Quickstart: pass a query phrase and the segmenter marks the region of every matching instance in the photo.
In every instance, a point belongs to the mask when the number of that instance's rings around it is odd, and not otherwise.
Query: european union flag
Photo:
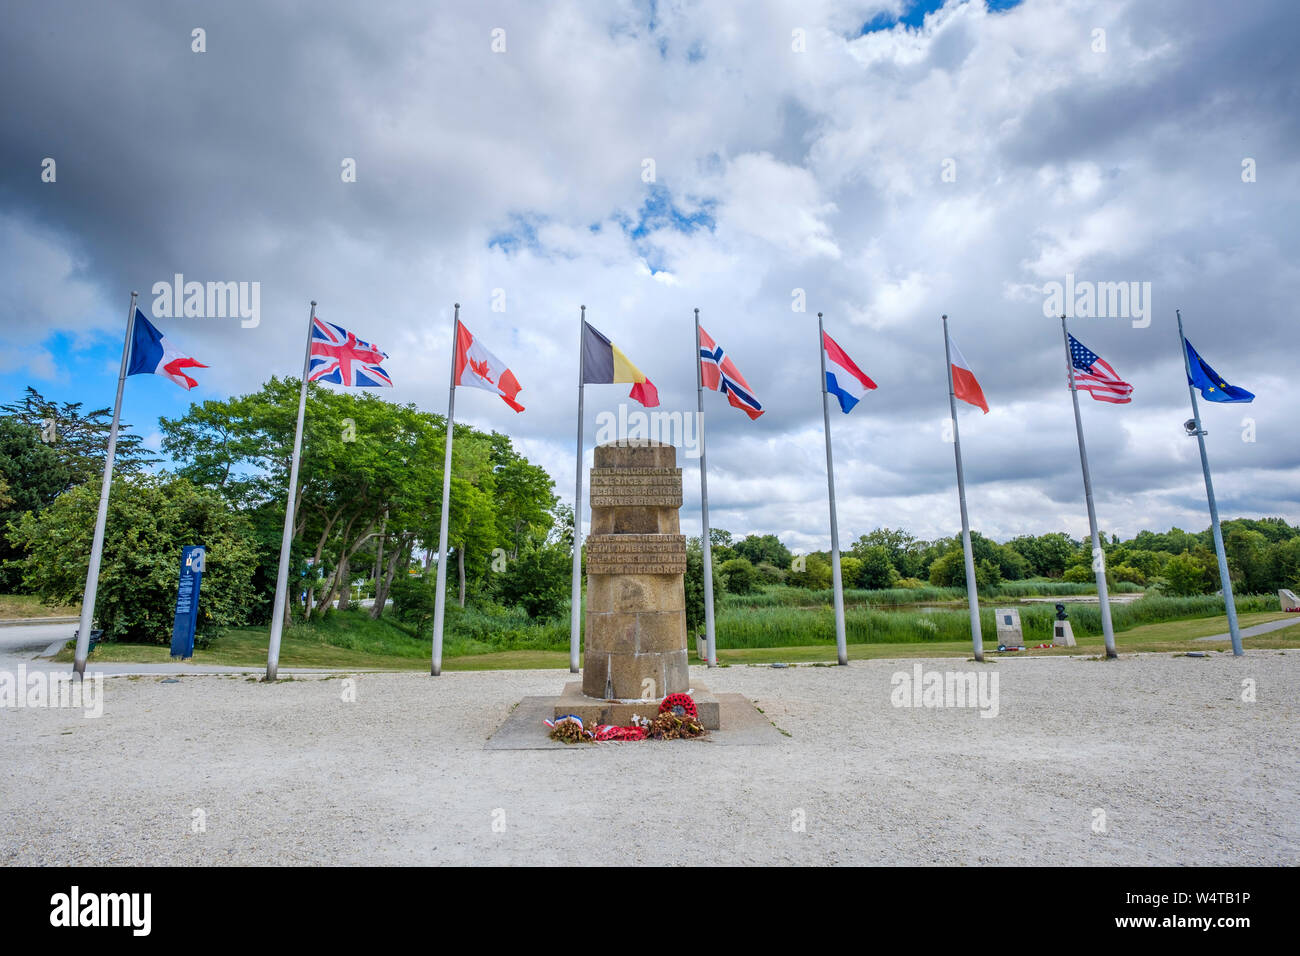
[[[1248,403],[1254,400],[1254,394],[1242,388],[1228,384],[1220,375],[1201,358],[1188,340],[1184,339],[1190,368],[1189,381],[1192,386],[1199,389],[1205,400],[1222,403]]]

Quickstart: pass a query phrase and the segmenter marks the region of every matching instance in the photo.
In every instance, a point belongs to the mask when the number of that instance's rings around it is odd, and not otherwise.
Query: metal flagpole
[[[942,317],[943,322],[951,419],[952,425],[962,527],[962,535],[974,657],[976,661],[984,661],[978,598],[966,500],[957,415],[956,401],[947,323],[948,317],[945,313]]]
[[[575,499],[573,519],[573,543],[571,603],[570,673],[579,673],[579,664],[581,629],[581,535],[583,443],[584,389],[583,345],[585,338],[585,305],[581,305],[580,310],[578,397],[577,432],[575,476]]]
[[[695,322],[695,343],[696,347],[698,418],[699,426],[702,532],[703,582],[704,592],[707,666],[717,667],[710,530],[708,511],[707,473],[702,372],[702,349],[700,335],[699,308],[694,309]]]
[[[132,290],[118,382],[106,454],[106,459],[82,605],[74,661],[74,671],[79,677],[84,675],[89,649],[90,633],[92,628],[109,498],[124,387],[129,365],[138,292]]]
[[[442,661],[448,532],[449,520],[454,422],[455,375],[458,350],[459,304],[455,302],[452,336],[449,399],[446,428],[443,488],[439,537],[439,555],[436,579],[435,611],[434,615],[431,672],[432,676],[440,676]]]
[[[1069,344],[1069,336],[1066,321],[1066,315],[1062,314],[1061,318],[1066,355],[1067,374],[1072,398],[1090,529],[1094,567],[1098,592],[1106,654],[1107,659],[1117,659],[1106,575],[1104,552],[1100,543],[1087,455],[1072,357]]]
[[[316,301],[312,301],[306,342],[289,482],[287,506],[283,530],[270,634],[266,680],[274,682],[277,678],[279,653],[286,609],[290,556],[295,514],[295,504],[299,471],[302,436],[311,355],[312,333],[314,328]]]
[[[833,597],[838,665],[848,665],[845,622],[843,597],[833,469],[832,448],[829,421],[829,397],[826,384],[825,349],[823,314],[818,312],[818,343],[821,371],[821,389],[823,397],[824,431],[826,450],[831,536],[831,548],[833,583]]]
[[[1211,524],[1234,656],[1243,656],[1242,642],[1220,523],[1207,455],[1205,440],[1206,431],[1202,428],[1195,388],[1191,379],[1190,359],[1184,335],[1180,310],[1176,310],[1179,332],[1193,413],[1194,433],[1198,439],[1199,448],[1211,520]]]

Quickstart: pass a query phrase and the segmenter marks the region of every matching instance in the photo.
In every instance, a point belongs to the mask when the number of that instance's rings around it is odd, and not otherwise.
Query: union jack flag
[[[1071,334],[1069,340],[1073,379],[1076,387],[1089,392],[1095,400],[1118,404],[1129,403],[1131,399],[1132,385],[1121,380],[1110,365],[1084,346]]]
[[[389,356],[370,343],[358,339],[356,335],[334,324],[315,318],[313,323],[308,381],[322,381],[346,386],[369,387],[392,387],[392,380],[380,364]]]
[[[703,387],[726,394],[730,405],[742,409],[753,421],[763,414],[762,406],[732,361],[701,327],[699,331],[700,345],[701,378]]]

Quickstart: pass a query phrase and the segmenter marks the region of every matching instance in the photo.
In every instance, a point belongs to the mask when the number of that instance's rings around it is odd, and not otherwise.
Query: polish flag
[[[952,357],[951,370],[954,393],[957,398],[982,409],[985,414],[990,411],[979,383],[954,340],[950,336],[949,341]]]
[[[508,367],[480,343],[463,324],[457,321],[457,348],[454,381],[455,385],[479,388],[498,394],[515,412],[522,412],[525,408],[516,402],[515,398],[521,387]]]

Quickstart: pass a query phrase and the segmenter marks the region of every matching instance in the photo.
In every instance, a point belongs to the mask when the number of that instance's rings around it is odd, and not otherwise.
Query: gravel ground
[[[744,693],[789,735],[773,746],[717,747],[694,741],[579,746],[562,751],[484,751],[483,744],[524,695],[556,694],[570,675],[559,670],[356,676],[356,702],[343,701],[344,679],[298,679],[272,686],[228,676],[108,678],[102,718],[59,709],[0,709],[0,743],[5,775],[0,797],[0,863],[17,864],[846,864],[1296,864],[1300,858],[1299,652],[1254,650],[1242,660],[1143,655],[1108,663],[1081,659],[1011,659],[980,667],[998,675],[999,714],[987,720],[975,710],[893,707],[891,675],[912,670],[914,661],[870,661],[837,667],[722,668],[706,676],[713,691]],[[969,670],[977,665],[954,659],[919,662],[928,670]],[[1254,679],[1257,702],[1241,701],[1244,678]]]

